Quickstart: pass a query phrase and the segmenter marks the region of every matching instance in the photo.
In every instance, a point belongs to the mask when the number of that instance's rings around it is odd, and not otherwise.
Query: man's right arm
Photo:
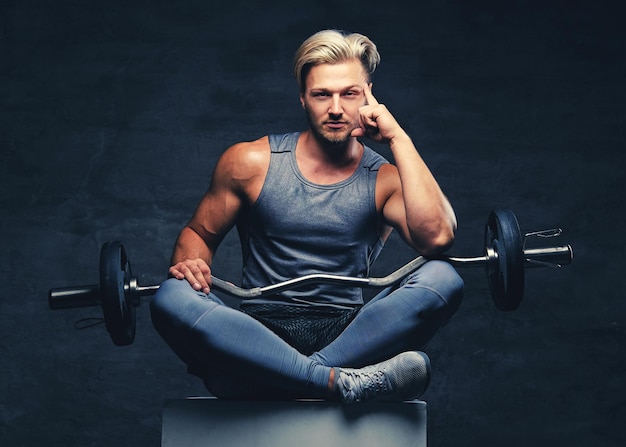
[[[234,224],[242,205],[241,186],[233,169],[240,164],[238,159],[242,152],[236,145],[226,151],[220,158],[214,170],[210,185],[208,190],[201,200],[191,220],[181,231],[178,237],[173,251],[169,273],[173,277],[181,280],[186,279],[192,286],[196,290],[208,293],[211,285],[211,271],[210,267],[215,253],[222,240]]]
[[[211,285],[211,264],[215,253],[220,243],[235,223],[243,206],[255,201],[262,185],[269,161],[269,144],[266,137],[254,142],[237,144],[229,148],[220,158],[214,171],[209,189],[201,200],[191,220],[182,230],[177,239],[171,259],[170,275],[178,279],[186,279],[194,289],[208,293]]]

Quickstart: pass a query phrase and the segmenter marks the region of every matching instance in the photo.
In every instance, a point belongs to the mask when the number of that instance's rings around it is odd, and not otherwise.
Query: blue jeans
[[[459,307],[463,297],[463,281],[451,265],[443,261],[429,261],[408,277],[396,289],[383,291],[363,306],[352,321],[338,337],[324,348],[308,356],[302,354],[252,317],[227,306],[215,295],[194,291],[186,280],[169,279],[162,284],[150,303],[153,325],[173,350],[188,366],[191,372],[203,378],[208,390],[217,397],[259,399],[329,398],[328,385],[332,367],[362,367],[388,359],[402,352],[423,349],[439,329],[446,324]]]

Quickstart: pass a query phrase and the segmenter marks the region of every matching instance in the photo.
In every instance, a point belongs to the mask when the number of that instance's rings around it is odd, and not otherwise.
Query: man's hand
[[[195,291],[201,291],[206,294],[210,293],[211,279],[211,270],[207,263],[201,258],[190,260],[190,259],[182,261],[170,267],[169,274],[173,277],[180,280],[186,279]]]
[[[371,89],[371,84],[365,83],[363,92],[366,98],[367,104],[359,108],[359,127],[352,131],[351,136],[358,137],[365,136],[379,143],[389,143],[396,137],[404,133],[403,130],[390,112],[384,105],[379,103],[373,95]]]

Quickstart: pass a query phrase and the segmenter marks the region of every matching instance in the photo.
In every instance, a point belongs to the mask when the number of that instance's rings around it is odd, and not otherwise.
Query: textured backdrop
[[[101,325],[77,332],[76,321],[101,315],[98,308],[53,312],[47,308],[48,288],[97,282],[98,252],[104,240],[123,240],[141,284],[159,283],[165,276],[174,239],[206,188],[216,159],[228,145],[269,133],[302,129],[306,125],[290,70],[292,55],[301,41],[319,29],[333,27],[366,33],[379,45],[383,61],[374,78],[374,93],[409,131],[455,207],[460,223],[454,254],[481,255],[484,223],[492,207],[512,207],[525,231],[561,227],[575,251],[574,263],[566,268],[528,270],[526,298],[518,312],[503,314],[493,309],[482,270],[461,270],[467,284],[466,300],[452,322],[439,333],[427,351],[433,360],[434,378],[425,398],[429,405],[430,446],[625,445],[626,435],[620,426],[626,418],[625,376],[624,225],[625,34],[617,5],[601,1],[317,1],[306,4],[290,1],[78,1],[0,1],[0,205],[1,209],[0,368],[0,444],[7,446],[157,446],[160,438],[160,415],[164,399],[206,394],[201,383],[189,374],[152,328],[146,304],[138,308],[138,335],[132,347],[116,348]],[[217,275],[237,282],[240,253],[234,234],[220,248],[214,270]],[[374,274],[387,273],[414,255],[393,238],[378,262]]]

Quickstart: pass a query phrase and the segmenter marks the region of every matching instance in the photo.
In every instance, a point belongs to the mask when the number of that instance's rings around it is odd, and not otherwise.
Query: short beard
[[[323,133],[317,125],[312,121],[308,111],[305,110],[309,126],[315,139],[323,146],[336,148],[340,147],[344,147],[349,143],[350,139],[351,132],[341,133],[331,133],[327,132]]]

